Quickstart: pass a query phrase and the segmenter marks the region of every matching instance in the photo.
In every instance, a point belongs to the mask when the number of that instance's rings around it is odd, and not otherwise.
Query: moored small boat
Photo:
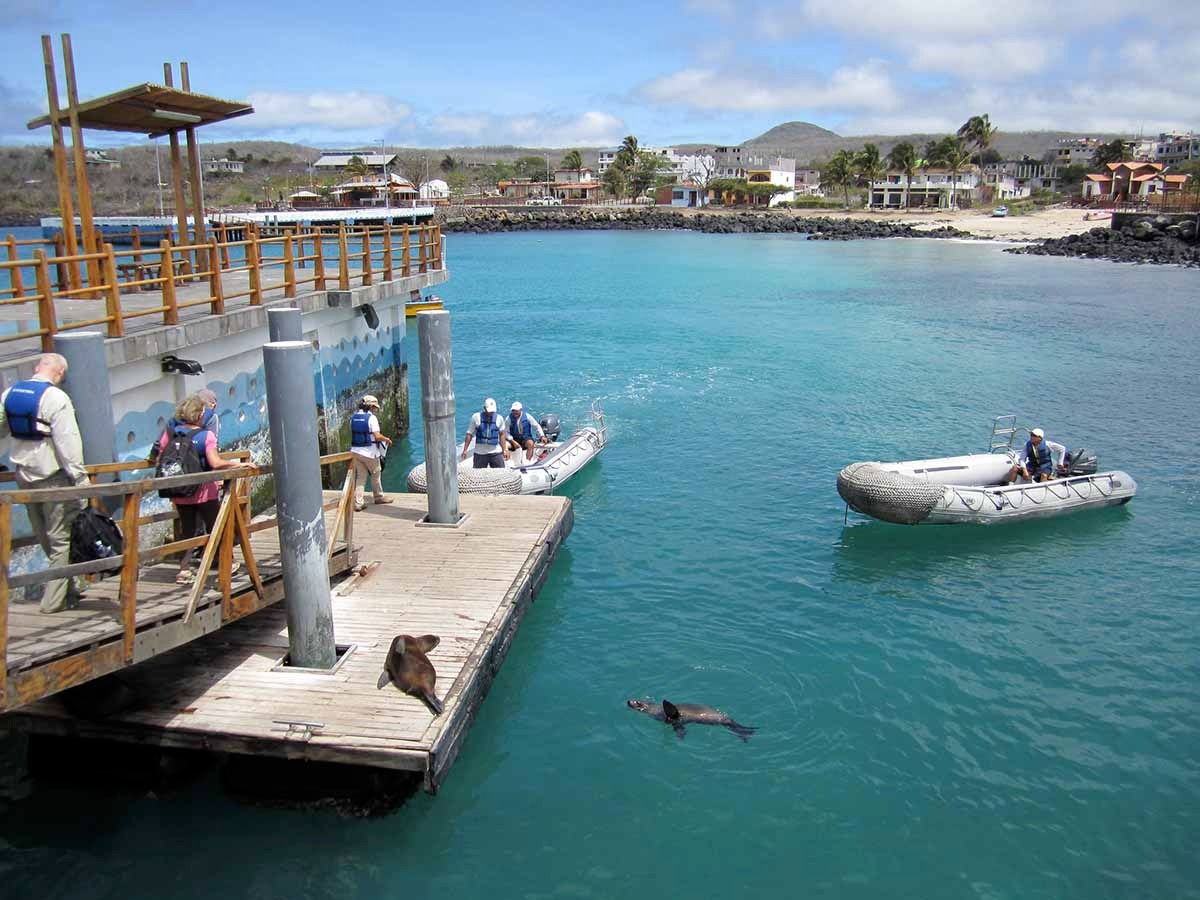
[[[544,416],[541,423],[551,441],[543,445],[535,445],[532,457],[527,457],[524,450],[512,451],[504,469],[475,469],[470,455],[458,463],[458,484],[461,493],[549,494],[563,486],[597,456],[607,446],[607,430],[603,412],[593,406],[593,424],[579,428],[563,441],[557,440],[557,416]],[[408,489],[419,494],[427,491],[426,465],[422,463],[412,469],[407,478]],[[461,455],[462,444],[456,446],[456,453]]]
[[[993,452],[921,460],[894,462],[856,462],[842,469],[837,478],[837,490],[849,508],[881,520],[901,524],[981,524],[1058,515],[1083,509],[1125,504],[1136,495],[1137,482],[1124,471],[1097,472],[1096,457],[1081,449],[1067,456],[1065,475],[1039,483],[1005,483],[1018,455],[1014,449],[993,441]],[[1016,427],[999,432],[994,426],[992,434],[1015,434]]]
[[[406,302],[405,309],[406,318],[414,318],[419,312],[431,310],[439,310],[443,308],[443,303],[438,295],[432,295],[427,297],[423,297],[417,300],[411,300]]]

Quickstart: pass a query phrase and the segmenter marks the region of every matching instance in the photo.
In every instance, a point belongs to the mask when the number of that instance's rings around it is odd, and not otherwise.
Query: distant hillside
[[[839,150],[857,151],[866,143],[875,143],[883,156],[897,143],[908,141],[920,150],[928,141],[943,138],[945,133],[921,133],[902,135],[879,135],[843,136],[807,122],[790,122],[779,125],[760,135],[743,142],[742,146],[751,148],[766,155],[780,155],[797,159],[801,163],[826,160]],[[1126,135],[1110,134],[1083,134],[1079,132],[1056,131],[1009,132],[1000,130],[992,146],[1006,158],[1018,159],[1024,156],[1040,158],[1060,140],[1087,136],[1108,140]]]

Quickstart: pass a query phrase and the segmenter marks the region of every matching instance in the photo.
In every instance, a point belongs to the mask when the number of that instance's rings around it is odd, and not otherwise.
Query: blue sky
[[[81,93],[85,99],[143,81],[161,82],[162,61],[189,60],[195,91],[253,102],[257,115],[204,130],[202,140],[277,139],[323,146],[370,144],[443,147],[506,144],[559,147],[612,145],[631,132],[644,144],[738,143],[784,121],[806,120],[846,135],[953,130],[971,114],[986,113],[1002,131],[1044,129],[1141,133],[1200,128],[1200,3],[1175,4],[1168,12],[1111,0],[1007,0],[1003,3],[854,0],[689,0],[568,6],[526,2],[459,4],[353,4],[296,0],[285,4],[127,0],[115,3],[3,0],[0,22],[0,143],[48,141],[47,133],[27,133],[23,122],[46,111],[40,34],[71,32]],[[90,144],[136,143],[137,137],[91,133]]]

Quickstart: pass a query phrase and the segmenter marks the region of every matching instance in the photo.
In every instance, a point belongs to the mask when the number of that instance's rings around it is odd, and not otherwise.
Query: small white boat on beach
[[[458,465],[459,492],[498,494],[550,494],[563,486],[597,456],[607,446],[607,429],[603,412],[593,403],[592,424],[579,428],[564,440],[559,441],[558,416],[545,415],[540,422],[550,443],[535,446],[531,458],[522,450],[512,451],[504,469],[474,469],[471,454]],[[427,491],[426,464],[422,463],[412,469],[406,479],[410,492],[423,493]],[[456,446],[456,453],[461,456],[462,444]]]
[[[1019,455],[1010,445],[1017,431],[1014,416],[999,417],[993,427],[992,452],[959,456],[899,462],[857,462],[842,469],[837,478],[837,490],[850,509],[884,521],[902,524],[982,524],[1059,515],[1077,510],[1124,504],[1136,496],[1136,481],[1124,471],[1097,472],[1096,457],[1085,450],[1072,451],[1066,459],[1066,475],[1039,483],[1004,483]]]
[[[1005,206],[999,206],[994,208],[992,212],[992,217],[1006,217],[1008,214],[1008,208]]]

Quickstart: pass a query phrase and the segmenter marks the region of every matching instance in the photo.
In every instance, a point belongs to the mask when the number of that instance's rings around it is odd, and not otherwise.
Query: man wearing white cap
[[[497,414],[496,401],[490,397],[485,400],[482,410],[473,414],[470,424],[465,434],[461,458],[465,460],[474,440],[475,444],[473,463],[473,468],[504,468],[509,456],[507,444],[507,428],[505,419]]]
[[[546,443],[546,439],[543,429],[534,417],[523,410],[523,404],[519,401],[515,401],[512,405],[507,425],[510,448],[515,450],[524,449],[526,461],[533,460],[535,440],[541,443]]]
[[[1064,445],[1045,438],[1043,429],[1039,427],[1032,430],[1022,455],[1010,470],[1007,482],[1013,482],[1019,473],[1024,479],[1037,482],[1046,481],[1053,477],[1056,471],[1062,471],[1067,449]]]
[[[368,394],[362,397],[359,409],[351,418],[351,454],[356,475],[355,508],[358,512],[365,508],[365,487],[369,478],[373,479],[373,496],[375,504],[387,504],[393,501],[383,495],[381,458],[386,454],[386,448],[391,446],[392,440],[381,433],[377,414],[380,404],[376,396]]]

